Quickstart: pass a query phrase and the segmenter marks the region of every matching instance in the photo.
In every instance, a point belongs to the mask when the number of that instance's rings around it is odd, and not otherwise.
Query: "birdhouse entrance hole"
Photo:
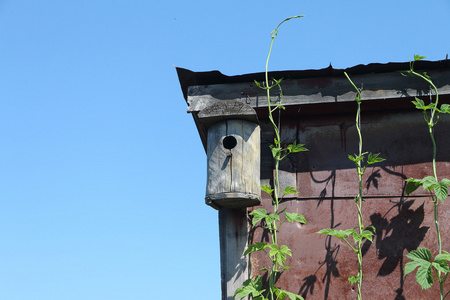
[[[225,148],[229,150],[233,149],[237,144],[237,141],[235,137],[230,135],[225,137],[222,142],[224,147]]]

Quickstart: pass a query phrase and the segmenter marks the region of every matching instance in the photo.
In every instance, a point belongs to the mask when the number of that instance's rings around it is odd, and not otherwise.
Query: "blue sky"
[[[182,295],[183,299],[220,299],[219,249],[217,212],[204,204],[206,175],[205,154],[192,119],[187,113],[174,65],[197,71],[219,70],[228,76],[263,71],[270,40],[270,32],[286,17],[302,14],[306,17],[284,24],[275,42],[270,70],[286,70],[321,69],[332,63],[335,68],[345,68],[360,64],[408,61],[415,54],[427,55],[430,60],[442,60],[450,50],[448,35],[450,5],[448,1],[301,1],[242,1],[215,2],[200,0],[187,1],[51,0],[0,0],[0,258],[0,292],[3,299],[13,300],[26,299],[164,299]]]

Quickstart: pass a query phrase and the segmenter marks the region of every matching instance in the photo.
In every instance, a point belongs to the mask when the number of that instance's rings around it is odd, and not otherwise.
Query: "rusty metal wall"
[[[298,293],[307,299],[356,299],[356,286],[351,286],[347,280],[348,276],[356,275],[358,267],[356,256],[346,244],[339,239],[314,233],[324,228],[347,229],[357,226],[356,207],[353,199],[358,193],[357,176],[354,163],[348,160],[347,155],[356,153],[358,140],[354,123],[356,115],[350,110],[323,114],[319,112],[314,114],[288,113],[281,116],[282,140],[287,143],[295,141],[305,144],[310,151],[293,155],[282,163],[280,176],[283,185],[296,186],[300,192],[297,196],[286,198],[281,207],[288,207],[288,211],[302,213],[308,221],[305,225],[285,223],[279,234],[280,243],[292,249],[293,257],[287,259],[287,264],[293,268],[281,275],[277,285],[292,292]],[[373,225],[376,229],[376,236],[373,243],[365,242],[363,264],[364,280],[362,293],[365,299],[439,299],[438,283],[424,292],[416,282],[414,272],[404,277],[403,270],[407,261],[406,254],[417,247],[429,247],[436,255],[437,241],[432,206],[429,196],[421,188],[410,196],[404,195],[405,179],[411,177],[422,178],[431,174],[432,144],[421,112],[414,109],[378,110],[365,111],[363,102],[362,120],[363,150],[380,154],[386,161],[367,169],[364,178],[364,194],[366,201],[362,206],[365,225]],[[450,116],[442,116],[435,131],[438,148],[438,176],[450,178]],[[268,146],[273,140],[272,130],[261,110],[259,114],[262,130],[262,150],[261,174],[263,183],[271,180],[273,173],[272,157]],[[445,203],[439,212],[443,249],[450,249],[449,217],[450,211],[449,203]],[[259,271],[270,263],[266,257],[259,254],[251,255],[251,273],[265,275]],[[250,232],[250,242],[267,241],[267,235],[260,227]],[[271,199],[263,194],[263,207],[271,211]],[[450,289],[448,284],[444,290]]]

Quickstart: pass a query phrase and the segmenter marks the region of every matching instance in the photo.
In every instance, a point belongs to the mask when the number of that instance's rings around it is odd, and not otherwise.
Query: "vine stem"
[[[271,42],[266,62],[265,69],[265,85],[267,95],[269,115],[269,119],[272,124],[275,134],[275,140],[278,141],[280,140],[280,135],[279,130],[274,121],[273,116],[273,111],[271,105],[270,97],[270,93],[271,85],[269,84],[268,73],[268,66],[271,53],[276,35],[272,32],[271,38]],[[275,159],[275,165],[274,186],[274,190],[273,203],[275,206],[274,212],[278,212],[278,195],[279,191],[278,180],[278,161],[276,156]],[[269,289],[270,299],[274,300],[274,292],[273,288],[275,283],[276,261],[272,259],[272,263],[271,270],[269,278]],[[273,220],[271,226],[270,233],[272,240],[272,244],[277,244],[276,225],[276,220]],[[275,28],[274,32],[278,31]],[[282,24],[280,23],[277,28]]]
[[[280,148],[280,140],[281,140],[279,128],[275,122],[273,118],[273,113],[281,104],[281,97],[280,102],[272,111],[270,96],[270,89],[279,84],[270,85],[269,80],[268,71],[268,67],[274,40],[278,33],[278,28],[285,22],[293,18],[303,17],[301,16],[294,16],[296,17],[291,17],[284,20],[279,24],[271,34],[271,42],[266,62],[265,69],[265,87],[267,95],[268,107],[269,115],[269,119],[272,124],[275,134],[275,147]],[[279,192],[280,188],[278,175],[280,158],[281,153],[274,156],[275,162],[274,187],[273,203],[274,205],[274,213],[278,213],[279,203]],[[271,273],[269,277],[269,289],[270,299],[274,300],[274,286],[276,278],[277,266],[276,257],[272,261]],[[277,221],[273,219],[270,231],[271,239],[273,244],[277,245]]]
[[[269,84],[268,67],[273,46],[274,40],[278,33],[278,28],[285,22],[291,19],[303,17],[302,15],[287,18],[280,22],[276,28],[271,32],[271,42],[265,66],[265,84],[264,88],[266,89],[269,115],[269,119],[273,127],[275,134],[275,146],[277,149],[277,155],[274,155],[275,163],[274,186],[274,192],[272,200],[274,207],[274,213],[278,215],[279,205],[280,186],[278,173],[279,171],[279,165],[281,158],[281,147],[280,145],[281,141],[280,130],[273,118],[273,112],[280,108],[282,100],[282,92],[278,82],[275,81],[273,85]],[[272,261],[271,273],[269,277],[269,289],[270,299],[274,300],[274,287],[276,279],[277,267],[277,262],[275,256]],[[280,89],[280,103],[273,109],[272,109],[270,97],[270,89],[277,85]],[[277,231],[279,227],[277,225],[277,219],[273,220],[269,230],[272,239],[272,243],[278,246],[277,239]]]
[[[359,188],[358,192],[358,196],[355,200],[358,212],[358,233],[360,237],[364,229],[363,219],[362,212],[362,176],[364,173],[365,167],[364,169],[362,165],[363,147],[363,142],[361,130],[361,91],[356,86],[350,78],[346,72],[343,72],[349,81],[353,86],[357,92],[358,96],[356,97],[357,105],[356,118],[355,122],[359,140],[358,149],[359,151],[358,156],[359,160],[356,162],[356,166],[358,175],[358,184]],[[362,294],[361,290],[363,277],[362,260],[362,239],[359,239],[356,246],[356,250],[358,261],[358,300],[362,300]]]
[[[438,244],[438,250],[439,254],[442,254],[442,246],[440,230],[439,224],[438,209],[439,199],[438,201],[437,197],[432,194],[435,224],[437,234]],[[431,125],[434,120],[433,119],[433,113],[431,119],[430,117],[429,130],[430,135],[433,145],[433,157],[432,164],[433,172],[436,182],[438,182],[436,166],[436,156],[437,148],[434,136],[433,127],[434,123],[433,125]],[[443,285],[445,281],[441,279],[441,271],[437,270],[440,289],[440,300],[444,300],[443,293]]]
[[[363,229],[364,229],[363,220],[361,209],[362,205],[362,178],[363,172],[361,164],[362,160],[359,160],[357,163],[358,181],[359,185],[358,200],[357,204],[358,212],[358,224],[359,230],[358,234],[361,236]],[[362,299],[361,289],[363,277],[362,264],[362,239],[359,239],[357,243],[358,269],[358,300]],[[362,140],[361,127],[360,129],[361,123],[360,115],[361,105],[361,101],[357,101],[356,126],[359,138],[359,157],[363,156],[362,149]],[[358,92],[359,96],[361,94]]]
[[[434,208],[434,212],[435,224],[437,232],[438,242],[438,246],[439,254],[443,253],[442,252],[441,236],[440,233],[438,217],[438,200],[436,196],[432,196],[433,200]],[[429,131],[430,135],[433,145],[433,159],[432,163],[433,173],[436,180],[438,182],[436,166],[436,144],[433,132],[433,128],[429,126]]]
[[[252,292],[253,297],[269,300],[277,300],[280,295],[284,299],[287,295],[292,298],[291,293],[277,288],[275,285],[279,271],[279,267],[285,269],[285,262],[286,254],[291,255],[290,249],[285,246],[278,247],[277,233],[283,223],[287,220],[292,223],[292,218],[288,218],[287,212],[284,220],[280,220],[280,216],[286,209],[279,211],[280,196],[279,165],[280,161],[293,151],[293,146],[295,152],[304,151],[303,145],[298,146],[296,143],[289,145],[284,150],[281,146],[280,126],[280,112],[278,115],[278,125],[274,122],[273,113],[282,108],[282,90],[280,84],[281,80],[273,80],[272,84],[269,81],[268,66],[275,38],[278,33],[278,28],[285,22],[291,19],[303,17],[302,15],[287,18],[280,23],[271,34],[271,42],[265,66],[265,81],[261,84],[255,80],[256,85],[260,88],[265,89],[267,94],[268,112],[268,117],[275,133],[274,145],[270,145],[275,162],[273,181],[273,188],[265,186],[261,186],[262,190],[270,194],[274,210],[272,214],[268,214],[265,209],[259,209],[251,212],[250,214],[256,216],[256,211],[259,211],[259,220],[255,222],[255,218],[251,221],[254,228],[256,223],[265,221],[265,224],[260,224],[269,231],[269,243],[263,243],[262,249],[258,244],[252,245],[258,248],[248,248],[245,253],[249,254],[255,251],[263,251],[272,262],[271,270],[267,270],[269,278],[269,282],[268,292],[266,289],[258,291],[258,295]],[[278,87],[280,91],[280,101],[272,108],[270,97],[270,89],[274,87]],[[262,278],[258,275],[255,280],[247,281],[241,287],[236,290],[235,295],[243,295],[247,296],[244,291],[248,284],[256,282],[260,285]],[[296,295],[295,299],[304,299]],[[295,214],[303,219],[303,215]],[[268,252],[265,250],[268,246],[270,249]],[[289,193],[292,193],[292,189],[289,189]],[[264,216],[260,216],[263,211]],[[299,222],[304,223],[301,219]]]

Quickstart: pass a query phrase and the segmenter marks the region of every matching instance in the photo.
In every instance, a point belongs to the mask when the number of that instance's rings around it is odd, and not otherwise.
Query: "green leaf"
[[[428,109],[425,105],[423,100],[419,99],[420,98],[415,97],[415,101],[414,99],[412,102],[415,106],[417,109],[426,110]]]
[[[422,289],[427,289],[432,286],[433,282],[432,271],[432,265],[431,261],[432,255],[430,249],[420,247],[412,251],[405,256],[413,261],[406,263],[405,266],[405,276],[411,272],[418,267],[416,274],[416,281],[421,285]]]
[[[277,253],[279,249],[277,244],[269,244],[270,251],[275,251],[271,253],[269,253],[270,256],[271,254],[271,256],[276,254]]]
[[[283,193],[286,195],[287,194],[296,194],[298,193],[295,188],[290,186],[286,186],[284,190],[283,189]]]
[[[267,215],[266,214],[265,220],[266,218],[266,223],[271,224],[273,221],[278,220],[279,222],[280,218],[279,215],[275,213]]]
[[[356,230],[354,229],[341,230],[329,229],[323,229],[315,233],[330,235],[343,239],[347,238],[348,236],[356,234]]]
[[[440,272],[442,272],[446,274],[449,273],[450,269],[448,263],[444,261],[439,261],[441,262],[434,262],[431,264],[432,266],[433,267]]]
[[[374,226],[370,225],[371,226],[367,226],[366,229],[368,230],[369,229],[374,233],[376,233],[376,228]]]
[[[270,185],[269,187],[266,183],[264,186],[260,186],[261,190],[265,192],[270,195],[271,195],[274,190],[274,188],[273,190]]]
[[[294,153],[308,151],[308,149],[303,146],[306,144],[298,144],[295,142],[292,144],[288,145],[286,149],[290,152]]]
[[[427,176],[421,180],[421,183],[423,188],[428,190],[431,191],[434,187],[438,183],[435,177],[431,176]]]
[[[421,60],[426,58],[426,56],[421,56],[417,54],[417,56],[415,53],[414,57],[414,61],[416,61]]]
[[[268,243],[258,242],[254,244],[250,244],[247,249],[244,253],[244,255],[247,255],[254,252],[259,251],[265,251],[263,250],[270,246],[269,245]]]
[[[353,155],[348,155],[349,160],[350,160],[356,163],[364,159],[364,155],[358,156],[355,154]]]
[[[272,154],[274,158],[280,157],[281,153],[281,148],[279,147],[273,146],[275,145],[270,145],[269,147],[271,148]]]
[[[265,89],[267,89],[263,86],[264,84],[264,82],[262,86],[258,81],[254,80],[254,82],[258,88]]]
[[[277,213],[279,214],[277,215],[280,215],[284,213],[287,209],[287,207],[286,207]]]
[[[277,264],[281,266],[282,267],[284,267],[286,260],[286,255],[281,253],[280,253],[276,256],[276,260]]]
[[[239,300],[251,294],[254,299],[258,299],[254,297],[259,297],[265,291],[262,287],[262,279],[260,275],[256,276],[255,280],[249,279],[244,282],[242,286],[237,289],[233,297],[234,300],[237,295]],[[259,299],[263,299],[265,298],[261,298]]]
[[[421,186],[420,180],[418,181],[417,181],[413,178],[411,178],[407,180],[406,179],[407,183],[405,188],[405,192],[407,196],[416,190]]]
[[[409,194],[413,192],[420,186],[422,186],[425,191],[425,189],[431,191],[438,183],[435,178],[436,177],[430,176],[428,176],[422,179],[418,179],[410,178],[406,180],[408,182],[405,190],[406,194]],[[444,184],[448,185],[450,184],[450,180],[447,179],[446,181],[443,180]]]
[[[415,250],[413,250],[405,256],[408,258],[412,260],[417,261],[421,263],[427,263],[431,262],[432,254],[430,250],[426,248],[420,247]]]
[[[304,300],[304,298],[299,295],[289,292],[285,290],[280,289],[276,287],[274,287],[274,290],[275,294],[279,300],[284,300],[288,299],[285,297],[289,297],[290,300]]]
[[[364,231],[360,234],[357,233],[355,229],[351,229],[346,231],[350,232],[352,236],[355,243],[356,243],[368,237],[372,238],[373,233],[371,231],[367,230]]]
[[[386,159],[379,157],[379,155],[380,153],[375,154],[369,153],[367,163],[369,164],[373,164],[384,161]]]
[[[329,235],[333,235],[336,231],[337,233],[337,230],[329,228],[325,228],[327,229],[323,229],[315,233]]]
[[[286,218],[290,223],[293,223],[295,221],[304,224],[306,224],[306,220],[303,215],[296,213],[290,213],[286,212],[285,214]]]
[[[450,261],[450,254],[448,252],[444,251],[442,252],[444,253],[439,254],[435,257],[434,261],[441,261],[445,260],[446,261]]]
[[[406,262],[404,269],[404,276],[405,276],[410,273],[414,271],[415,269],[421,265],[419,262],[416,261]]]
[[[348,157],[348,159],[354,162],[358,161],[355,159],[357,159],[355,154],[355,156],[349,154]]]
[[[443,203],[445,202],[443,201],[447,198],[449,191],[448,185],[443,182],[440,183],[435,185],[434,187],[434,191],[437,198]]]
[[[430,288],[433,284],[434,280],[433,280],[431,264],[428,266],[420,266],[417,271],[416,274],[416,280],[421,286],[423,291],[424,290]]]
[[[271,79],[274,81],[273,86],[279,85],[282,81],[284,79],[282,78],[278,80],[277,80],[273,78]]]
[[[278,245],[276,244],[271,244],[270,246],[269,244],[270,252],[269,250],[269,255],[272,259],[275,258],[275,260],[280,253],[280,250],[278,249]]]
[[[416,97],[415,96],[415,101],[412,101],[413,104],[415,104],[416,108],[424,111],[429,110],[435,109],[436,108],[436,104],[435,103],[431,103],[427,105],[424,104],[424,101]],[[424,71],[423,76],[424,76],[428,78],[430,77]]]
[[[356,231],[352,234],[353,239],[355,243],[355,244],[362,240],[363,238],[363,236],[358,234]]]
[[[442,104],[440,110],[443,114],[444,113],[450,114],[450,105],[448,104]]]
[[[291,250],[285,245],[281,245],[280,248],[280,252],[286,255],[292,256]]]
[[[444,178],[444,180],[443,178],[441,182],[449,186],[450,186],[450,180],[446,178]]]
[[[434,260],[433,266],[438,270],[441,272],[446,273],[446,274],[450,272],[450,268],[447,262],[448,261],[450,261],[450,255],[448,252],[444,251],[444,253],[440,254],[437,255]]]
[[[267,212],[265,209],[261,208],[262,209],[256,209],[248,214],[253,216],[252,220],[252,224],[254,228],[255,226],[255,225],[267,216]]]
[[[348,281],[352,284],[358,283],[359,281],[359,276],[350,276],[349,278],[348,276]]]
[[[431,80],[431,79],[427,72],[423,72],[422,75],[426,78],[430,80]]]
[[[274,260],[279,266],[284,267],[286,259],[286,255],[288,255],[292,256],[291,251],[287,246],[283,245],[282,245],[279,249],[277,244],[273,244],[269,245],[269,249],[270,247],[269,255],[273,261]]]
[[[374,234],[372,231],[368,230],[364,230],[361,234],[361,237],[364,238],[365,238],[371,241],[372,243]]]

